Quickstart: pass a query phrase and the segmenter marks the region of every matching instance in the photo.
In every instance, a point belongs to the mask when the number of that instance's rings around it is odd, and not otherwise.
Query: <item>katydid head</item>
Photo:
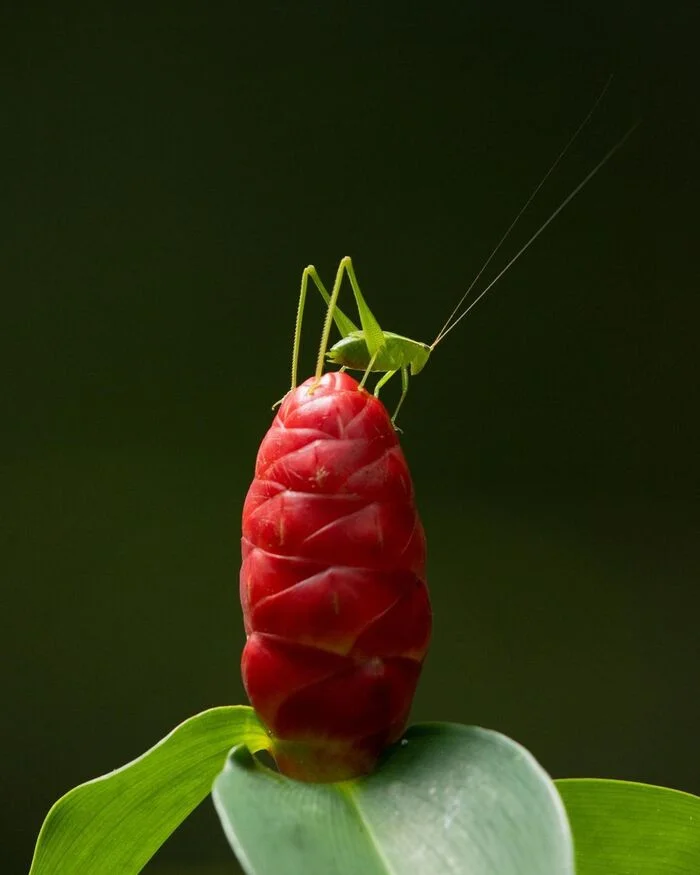
[[[425,367],[432,351],[432,347],[426,344],[412,340],[412,352],[410,366],[411,375],[416,375]]]

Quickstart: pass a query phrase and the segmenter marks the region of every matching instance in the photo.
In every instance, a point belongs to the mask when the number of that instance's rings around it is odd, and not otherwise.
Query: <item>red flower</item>
[[[273,737],[273,754],[282,773],[308,781],[341,780],[371,771],[381,751],[402,735],[430,638],[431,613],[425,578],[425,536],[415,507],[410,475],[392,423],[383,405],[345,373],[326,373],[312,393],[313,378],[288,394],[259,449],[254,478],[244,505],[240,589],[247,639],[242,658],[243,679],[250,701]]]

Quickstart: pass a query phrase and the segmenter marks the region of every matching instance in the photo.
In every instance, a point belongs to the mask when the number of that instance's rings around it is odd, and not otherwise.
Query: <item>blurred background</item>
[[[190,4],[175,1],[130,12],[117,3],[7,4],[0,15],[2,90],[0,245],[2,407],[0,468],[2,620],[3,872],[27,871],[36,834],[51,803],[69,787],[130,761],[189,715],[216,704],[244,702],[237,664],[244,639],[237,595],[241,507],[273,403],[286,392],[300,270],[312,261],[330,283],[342,255],[352,254],[362,288],[383,327],[429,343],[535,184],[614,73],[606,100],[494,264],[494,274],[625,131],[641,118],[637,132],[449,338],[413,382],[400,422],[428,537],[435,632],[413,718],[469,722],[501,730],[528,746],[553,776],[595,775],[662,783],[699,794],[698,609],[697,249],[698,131],[692,57],[699,16],[696,4],[666,4],[651,12],[631,2],[534,5],[515,2]],[[237,872],[209,799],[146,868],[151,873]],[[322,319],[321,301],[308,301],[303,363],[310,374]]]

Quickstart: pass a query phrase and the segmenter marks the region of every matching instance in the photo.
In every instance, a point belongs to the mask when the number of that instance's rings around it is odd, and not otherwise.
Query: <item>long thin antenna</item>
[[[611,74],[588,113],[567,142],[545,174],[524,203],[470,284],[468,288],[458,302],[442,327],[432,345],[433,349],[451,328],[450,323],[490,263],[547,180],[559,164],[581,132],[591,118],[607,91],[613,78]]]
[[[431,350],[450,333],[506,272],[534,242],[557,216],[584,187],[592,178],[622,146],[635,130],[641,122],[636,122],[571,192],[540,227],[487,286],[481,292],[451,325],[441,333],[431,346]]]

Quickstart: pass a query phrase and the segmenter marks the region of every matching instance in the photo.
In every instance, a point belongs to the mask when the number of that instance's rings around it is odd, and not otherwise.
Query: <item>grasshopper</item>
[[[327,305],[327,309],[315,371],[315,383],[308,391],[313,392],[321,377],[326,360],[347,369],[363,372],[360,388],[364,387],[370,373],[375,372],[382,374],[374,389],[374,394],[378,397],[380,390],[396,373],[401,372],[402,392],[391,419],[395,427],[397,416],[408,390],[409,376],[414,376],[423,370],[432,352],[533,243],[559,214],[622,146],[640,123],[634,124],[575,187],[487,286],[460,312],[462,306],[487,267],[532,201],[589,120],[608,87],[609,79],[593,106],[525,202],[459,301],[432,343],[428,344],[382,329],[366,302],[358,283],[351,258],[347,255],[340,262],[330,294],[321,280],[315,267],[309,264],[303,271],[296,319],[292,361],[292,389],[296,388],[301,329],[309,280],[315,285]],[[343,279],[346,273],[354,295],[360,319],[360,328],[339,308],[337,303]],[[334,322],[342,338],[329,348],[331,326]]]

